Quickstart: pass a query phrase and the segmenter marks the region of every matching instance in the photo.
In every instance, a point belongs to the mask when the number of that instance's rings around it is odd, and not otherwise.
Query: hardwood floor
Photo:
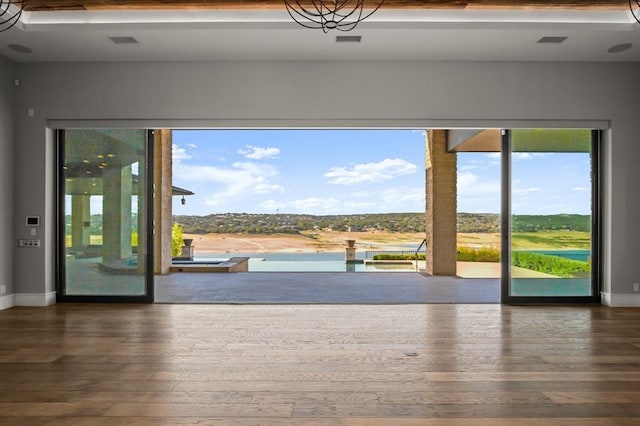
[[[508,307],[497,305],[141,305],[59,305],[46,308],[14,308],[0,312],[0,425],[200,425],[213,424],[252,425],[594,425],[640,424],[640,309],[593,306],[547,307]]]

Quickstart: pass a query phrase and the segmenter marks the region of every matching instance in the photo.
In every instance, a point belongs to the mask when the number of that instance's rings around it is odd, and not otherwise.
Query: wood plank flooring
[[[0,424],[5,425],[428,425],[606,425],[640,424],[640,309],[595,306],[523,307],[492,305],[119,305],[89,305],[61,304],[46,308],[14,308],[0,312]]]

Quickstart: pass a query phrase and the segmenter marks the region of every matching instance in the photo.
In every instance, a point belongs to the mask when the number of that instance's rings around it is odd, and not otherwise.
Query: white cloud
[[[323,175],[329,179],[329,183],[344,185],[367,182],[380,182],[390,180],[398,176],[415,173],[417,169],[416,165],[401,159],[386,159],[380,162],[376,163],[357,164],[350,167],[335,167]]]
[[[192,158],[192,156],[187,153],[186,149],[181,147],[176,144],[172,144],[172,156],[174,163],[178,163],[184,160],[187,160]]]
[[[347,211],[351,212],[352,214],[361,213],[372,211],[372,209],[376,209],[376,212],[379,204],[373,201],[366,202],[368,201],[358,202],[351,201],[344,203],[343,207]]]
[[[187,144],[188,147],[192,149],[198,148],[197,147],[197,145],[195,144]]]
[[[257,194],[266,194],[271,193],[278,192],[283,193],[285,188],[280,185],[275,184],[271,184],[267,182],[259,182],[261,183],[257,183],[254,187],[254,192]]]
[[[514,184],[512,188],[512,194],[516,195],[517,193],[518,195],[529,194],[539,192],[541,191],[541,188],[537,187],[529,187],[525,188],[519,187],[514,181]]]
[[[555,154],[552,153],[542,153],[538,152],[534,153],[526,152],[512,152],[512,160],[530,160],[539,157],[545,157],[550,156]],[[500,160],[502,155],[499,151],[485,154],[487,158],[494,160]]]
[[[277,210],[291,212],[317,214],[330,214],[347,213],[352,214],[378,212],[417,211],[424,211],[425,196],[423,187],[395,187],[376,192],[357,192],[340,196],[326,197],[310,197],[288,201],[270,200],[263,202],[259,206],[267,210],[273,211]]]
[[[423,187],[396,187],[386,189],[378,194],[375,198],[379,200],[377,204],[387,207],[387,211],[392,212],[406,210],[413,211],[416,209],[420,211],[424,210],[425,204],[425,191]]]
[[[264,194],[285,191],[282,186],[271,182],[271,178],[278,175],[278,171],[271,166],[260,164],[238,162],[227,168],[212,166],[185,166],[179,163],[174,166],[174,176],[180,182],[192,182],[207,183],[212,190],[209,194],[196,194],[205,196],[205,204],[212,206],[223,205],[229,200],[236,198],[242,198],[254,194]]]
[[[576,187],[575,186],[574,191],[585,191],[589,188],[583,187]]]
[[[512,159],[515,160],[528,160],[533,158],[533,155],[529,153],[523,152],[513,152],[512,155]]]
[[[332,197],[330,198],[308,197],[308,198],[291,201],[289,205],[296,211],[315,214],[320,213],[325,213],[338,211],[342,207],[341,202],[337,199]]]
[[[512,155],[512,159],[515,160],[530,160],[536,158],[552,156],[555,154],[551,153],[537,152],[530,153],[532,152],[513,152]]]
[[[351,192],[349,195],[349,197],[354,198],[367,198],[371,197],[372,194],[368,191],[354,191],[356,192]]]
[[[501,190],[501,186],[499,181],[481,181],[477,175],[467,171],[458,174],[457,181],[457,191],[459,196],[474,196],[480,194],[499,194]]]
[[[241,149],[237,152],[249,159],[259,160],[266,159],[274,159],[278,157],[280,153],[280,149],[275,147],[258,147],[250,145],[246,145],[246,149]]]
[[[480,166],[476,165],[472,165],[468,164],[470,165],[465,165],[458,167],[458,172],[467,172],[472,170],[476,170],[480,168]]]

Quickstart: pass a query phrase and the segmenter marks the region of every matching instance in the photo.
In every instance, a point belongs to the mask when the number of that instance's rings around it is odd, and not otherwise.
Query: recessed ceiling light
[[[566,36],[544,36],[537,41],[538,44],[559,44],[564,42],[568,37]]]
[[[16,52],[21,53],[30,54],[28,53],[33,53],[32,49],[26,46],[18,44],[7,44],[8,48]]]
[[[336,36],[336,42],[339,43],[360,43],[361,41],[361,36],[359,35],[340,35]]]
[[[115,44],[137,44],[139,43],[134,37],[130,36],[110,36],[112,37],[107,37]]]
[[[630,43],[624,43],[616,45],[615,45],[606,50],[610,53],[617,53],[625,51],[630,49],[633,45]]]

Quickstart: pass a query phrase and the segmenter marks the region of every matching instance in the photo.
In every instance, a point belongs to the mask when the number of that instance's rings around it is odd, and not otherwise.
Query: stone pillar
[[[72,226],[72,248],[76,250],[81,250],[90,244],[90,195],[72,195],[72,218],[71,222]]]
[[[456,243],[457,229],[457,163],[456,153],[447,153],[447,130],[429,130],[426,137],[426,236],[427,240],[426,257],[426,272],[433,275],[455,276],[457,247]]]
[[[345,261],[348,263],[353,263],[356,259],[356,249],[351,247],[347,247],[346,249],[345,247]]]
[[[171,245],[172,211],[172,133],[171,129],[158,129],[154,131],[154,185],[155,189],[154,198],[154,222],[155,226],[154,235],[154,274],[169,274],[172,260]]]
[[[104,262],[125,259],[132,257],[131,240],[132,224],[131,220],[132,204],[132,173],[131,164],[120,168],[104,168],[103,179],[103,257]]]

